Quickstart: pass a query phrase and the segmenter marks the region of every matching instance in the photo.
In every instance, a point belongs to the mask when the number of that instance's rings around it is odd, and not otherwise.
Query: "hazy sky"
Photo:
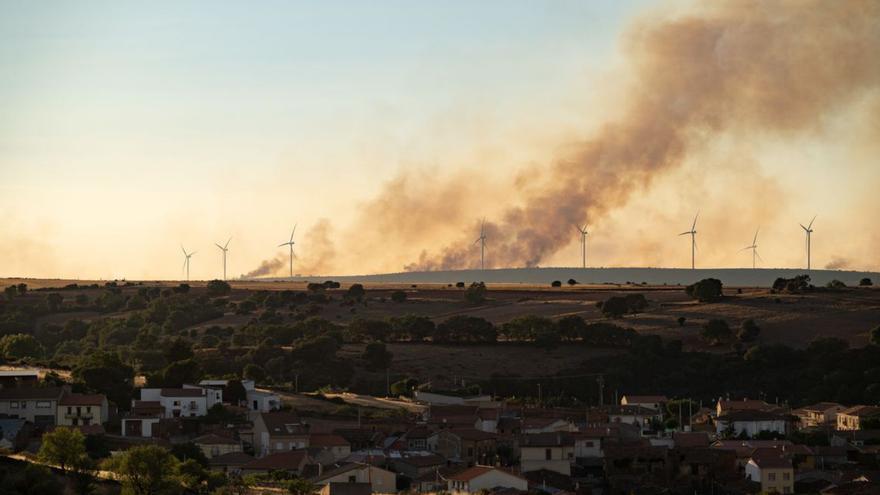
[[[476,238],[475,219],[500,214],[526,177],[538,177],[566,148],[605,122],[628,97],[617,82],[629,69],[622,38],[662,10],[648,1],[315,2],[41,2],[0,0],[0,276],[130,278],[180,278],[183,246],[199,252],[192,259],[193,278],[213,278],[220,274],[221,258],[216,246],[230,237],[229,276],[245,273],[286,251],[278,247],[297,222],[297,272],[355,273],[399,270],[451,236]],[[829,116],[814,134],[760,139],[733,134],[716,137],[696,155],[594,223],[590,260],[597,265],[686,266],[689,262],[689,243],[675,234],[688,229],[695,210],[701,209],[698,262],[703,266],[746,266],[751,258],[736,250],[748,244],[760,224],[759,250],[767,267],[804,265],[802,223],[816,215],[813,264],[877,270],[879,149],[864,142],[879,127],[876,98]],[[414,195],[463,176],[469,190],[458,206],[444,205],[431,215],[435,225],[412,225],[405,236],[382,237],[370,220],[378,195],[405,176]],[[539,262],[544,266],[579,263],[578,239],[572,226],[569,245]],[[688,3],[663,3],[664,8],[688,9]]]

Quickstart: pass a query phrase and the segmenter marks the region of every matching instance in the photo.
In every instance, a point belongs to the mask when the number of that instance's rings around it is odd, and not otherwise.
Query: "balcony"
[[[70,413],[65,413],[64,416],[65,419],[94,419],[94,412],[79,412],[81,413],[72,412]]]

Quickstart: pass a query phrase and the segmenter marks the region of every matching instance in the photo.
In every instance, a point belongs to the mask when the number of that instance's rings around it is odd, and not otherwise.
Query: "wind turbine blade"
[[[219,249],[224,250],[225,250],[225,248],[216,243],[215,242],[215,247],[216,245]]]
[[[283,244],[279,244],[278,247],[282,247],[290,244],[288,243],[281,243]]]
[[[692,233],[689,231],[685,232],[683,232],[677,235],[681,236],[684,235],[688,235]]]
[[[808,225],[807,229],[810,229],[812,225],[816,218],[816,216],[815,215]]]
[[[187,255],[185,248],[184,249],[183,245],[181,245],[181,248],[185,256]]]
[[[692,231],[695,230],[695,226],[697,222],[698,214],[699,216],[699,210],[695,216],[692,227]]]
[[[802,224],[798,224],[802,227],[803,230],[808,231],[808,228],[802,225]]]
[[[197,253],[198,252],[193,252],[189,254],[190,257]]]
[[[473,245],[477,245],[482,239],[482,236],[481,238],[477,238],[474,242]]]
[[[757,236],[758,236],[759,229],[757,229],[753,241],[753,245],[756,245]]]
[[[226,247],[227,249],[230,242],[232,237],[230,237],[227,241],[224,246],[224,250],[226,250]]]
[[[575,225],[576,230],[580,233],[583,234],[583,231],[579,226]]]
[[[758,250],[755,250],[755,254],[757,258],[763,262],[763,260],[760,255],[757,251]]]
[[[187,259],[186,257],[183,263],[182,269],[183,271],[186,267],[188,261],[188,257]]]

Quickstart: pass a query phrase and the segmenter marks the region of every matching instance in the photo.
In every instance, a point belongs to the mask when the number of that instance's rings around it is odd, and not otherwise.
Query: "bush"
[[[629,306],[626,297],[622,296],[613,296],[601,303],[600,308],[604,316],[608,317],[617,318],[621,317],[628,312]]]
[[[676,321],[680,327],[683,327],[686,321],[686,318],[682,316],[679,316]]]
[[[870,340],[874,345],[879,346],[880,346],[880,325],[879,325],[873,329],[870,334]]]
[[[457,282],[455,285],[456,288],[463,288],[465,287],[465,283],[463,282]]]
[[[390,297],[392,301],[398,303],[402,303],[406,301],[407,300],[407,296],[406,292],[399,290],[392,292],[391,296]]]
[[[859,283],[859,286],[865,287],[866,286],[872,286],[873,284],[871,279],[866,277],[867,278],[862,278]]]
[[[225,296],[231,293],[231,287],[226,281],[220,280],[215,279],[208,282],[206,286],[207,294],[210,297],[218,297]]]
[[[722,283],[720,280],[713,278],[708,278],[699,281],[694,284],[687,286],[685,290],[688,296],[702,302],[713,302],[722,298]]]
[[[464,296],[467,303],[476,305],[485,302],[487,289],[483,282],[474,282],[467,288]]]
[[[625,297],[627,303],[627,307],[630,312],[634,313],[638,313],[642,311],[647,308],[648,304],[647,300],[643,294],[627,294]]]
[[[701,334],[708,341],[716,343],[727,341],[732,337],[732,332],[726,320],[720,319],[711,319],[704,325]]]
[[[557,288],[562,286],[562,282],[558,280],[556,280],[551,283],[551,285],[552,287]]]
[[[772,289],[779,292],[797,293],[802,292],[810,288],[810,276],[805,274],[789,279],[780,277],[775,280]]]
[[[760,333],[760,329],[753,319],[747,319],[742,322],[740,330],[737,335],[737,338],[742,342],[752,342],[757,338]]]
[[[578,284],[578,282],[574,279],[572,278],[567,281],[568,285],[573,286]]]
[[[830,281],[826,284],[826,288],[833,289],[839,289],[846,288],[846,284],[839,280],[835,279]]]
[[[364,288],[362,284],[356,283],[351,285],[348,289],[346,293],[346,297],[351,300],[360,301],[362,300],[366,293]]]

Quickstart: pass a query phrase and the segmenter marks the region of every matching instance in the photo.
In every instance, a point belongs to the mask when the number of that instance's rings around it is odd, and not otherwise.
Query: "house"
[[[199,447],[208,459],[219,456],[231,453],[242,452],[242,447],[241,442],[230,437],[214,433],[210,433],[198,437],[193,440],[194,444]]]
[[[842,410],[837,413],[837,430],[859,430],[866,429],[864,425],[866,419],[880,419],[880,407],[863,405],[858,405]]]
[[[0,450],[7,451],[17,452],[26,448],[29,440],[31,429],[31,425],[25,419],[15,418],[0,418]]]
[[[231,453],[222,454],[208,459],[208,463],[209,469],[226,473],[240,473],[242,467],[247,464],[253,461],[254,457],[243,452],[229,452]]]
[[[716,405],[715,416],[718,417],[732,412],[743,411],[772,411],[778,409],[778,408],[762,400],[757,400],[744,398],[740,400],[719,399]]]
[[[253,419],[257,413],[264,412],[269,412],[280,409],[282,402],[280,396],[272,391],[257,389],[253,380],[240,380],[246,394],[244,402],[249,412],[249,418]],[[223,390],[224,391],[229,384],[230,380],[216,379],[218,380],[203,380],[199,382],[199,386]],[[240,406],[244,404],[232,404],[238,406]]]
[[[477,429],[486,432],[493,433],[497,433],[498,424],[500,417],[500,408],[482,408],[477,411],[478,422],[477,425]]]
[[[55,424],[58,404],[66,390],[60,387],[19,387],[0,389],[0,415],[5,415],[12,418],[20,418],[32,423],[37,428],[44,428]]]
[[[612,423],[620,423],[631,424],[637,426],[641,429],[642,435],[648,435],[653,434],[655,423],[662,423],[662,411],[651,409],[636,405],[621,405],[607,407],[608,417],[608,421]]]
[[[253,434],[254,451],[258,457],[264,456],[272,453],[309,448],[309,426],[303,423],[295,413],[284,411],[275,411],[277,412],[261,413],[254,419]]]
[[[832,402],[821,402],[800,408],[800,412],[798,415],[802,428],[809,428],[837,424],[837,414],[845,410],[847,408],[840,404]]]
[[[327,471],[311,480],[314,485],[325,485],[331,483],[367,483],[371,484],[373,493],[397,493],[396,480],[396,474],[392,472],[373,465],[352,463],[341,466],[338,468]]]
[[[571,465],[574,461],[575,455],[575,440],[573,435],[566,433],[559,432],[555,433],[546,433],[523,435],[520,440],[520,457],[521,471],[524,472],[545,469],[566,475],[571,475]]]
[[[569,432],[576,431],[576,426],[571,422],[565,419],[550,417],[529,417],[521,420],[520,426],[522,434],[531,434],[555,432]]]
[[[729,436],[738,436],[745,435],[749,438],[753,438],[761,432],[771,432],[786,435],[789,430],[789,425],[790,421],[788,417],[777,413],[760,410],[740,410],[724,414],[716,419],[716,433],[719,435],[726,434]]]
[[[441,430],[428,437],[428,450],[436,453],[454,462],[459,462],[470,465],[482,462],[486,463],[494,461],[497,448],[496,435],[473,428],[460,428],[462,429]]]
[[[583,460],[591,458],[595,459],[603,457],[602,446],[609,442],[618,443],[625,440],[635,441],[641,437],[641,433],[640,429],[632,425],[621,423],[608,423],[604,424],[597,424],[589,426],[585,426],[578,432],[571,434],[574,439],[574,458]]]
[[[121,430],[122,436],[131,437],[152,437],[154,433],[158,433],[158,425],[163,415],[164,409],[162,405],[159,401],[149,401],[133,400],[131,412],[121,420]]]
[[[310,455],[322,464],[334,464],[348,457],[351,453],[351,447],[348,441],[344,438],[338,435],[332,434],[311,434],[309,437],[309,447]]]
[[[501,488],[523,491],[528,491],[528,481],[524,478],[492,466],[477,465],[447,477],[447,491],[453,494],[469,494]]]
[[[754,450],[745,468],[746,477],[752,481],[761,483],[761,493],[778,493],[787,494],[794,493],[794,471],[791,460],[784,453],[781,449],[769,448],[760,448]]]
[[[407,431],[402,440],[405,442],[405,450],[427,450],[427,441],[431,434],[430,430],[424,426],[418,426]]]
[[[608,483],[611,487],[613,493],[623,492],[628,493],[635,487],[666,479],[670,470],[670,451],[667,447],[651,446],[648,442],[639,441],[614,444],[609,444],[603,447],[603,467]]]
[[[25,387],[29,388],[37,386],[39,381],[39,372],[36,370],[0,370],[0,388],[6,388]]]
[[[292,451],[274,453],[253,460],[245,464],[240,467],[240,472],[243,476],[251,474],[262,474],[277,471],[284,472],[291,475],[300,476],[303,474],[307,465],[311,464],[311,460],[305,450],[290,450]]]
[[[218,389],[212,389],[193,386],[186,386],[182,388],[141,388],[141,401],[150,402],[158,402],[161,407],[163,418],[182,417],[197,417],[206,415],[208,410],[214,405],[222,402],[222,391]]]
[[[397,458],[391,459],[391,464],[396,472],[413,480],[418,479],[427,474],[435,472],[446,464],[445,459],[439,455],[431,454],[426,455],[407,455]]]
[[[678,473],[680,477],[707,480],[717,480],[721,478],[735,479],[738,475],[736,451],[711,448],[707,446],[677,448],[673,452],[677,457]]]
[[[620,401],[620,405],[627,405],[638,406],[660,412],[662,412],[663,408],[668,401],[667,397],[663,395],[624,395]]]
[[[73,426],[97,424],[99,425],[107,422],[109,418],[109,407],[107,399],[104,395],[98,394],[74,394],[72,393],[63,395],[58,403],[56,417],[56,424],[62,426]]]
[[[366,482],[362,483],[332,482],[324,485],[317,493],[320,495],[370,495],[372,492],[371,484]]]

